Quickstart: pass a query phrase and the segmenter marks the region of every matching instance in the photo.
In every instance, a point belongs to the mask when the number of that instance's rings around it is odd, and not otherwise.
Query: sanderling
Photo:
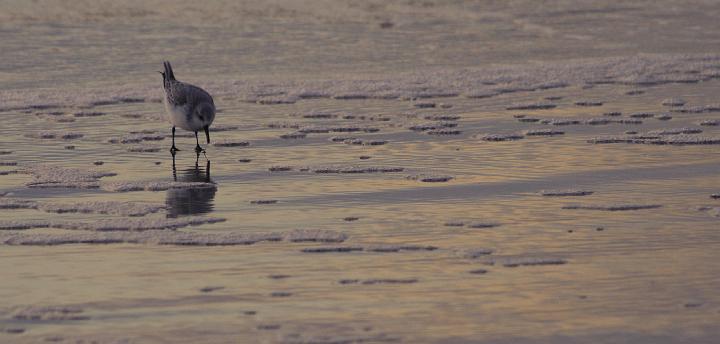
[[[189,131],[194,131],[196,138],[196,146],[195,151],[199,153],[205,151],[199,146],[198,132],[201,128],[205,132],[208,144],[210,143],[209,132],[209,127],[213,122],[215,115],[215,107],[213,99],[206,91],[196,86],[176,80],[170,62],[164,61],[164,72],[160,72],[163,77],[163,86],[165,93],[164,103],[169,122],[173,125],[172,130],[172,146],[170,150],[173,155],[179,150],[175,147],[175,128],[176,126]]]

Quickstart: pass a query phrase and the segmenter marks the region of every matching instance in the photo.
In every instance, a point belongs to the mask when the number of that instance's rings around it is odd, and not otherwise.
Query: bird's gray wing
[[[209,103],[214,106],[214,101],[210,94],[204,90],[194,85],[186,84],[186,92],[188,97],[191,104],[196,104]]]
[[[189,98],[188,85],[178,82],[172,82],[166,90],[166,95],[169,103],[175,106],[182,106],[188,103]]]

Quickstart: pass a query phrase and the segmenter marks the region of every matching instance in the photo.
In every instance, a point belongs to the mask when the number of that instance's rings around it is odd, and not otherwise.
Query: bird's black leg
[[[206,182],[210,183],[210,162],[211,161],[207,160],[206,167]]]
[[[172,157],[172,164],[173,180],[177,182],[177,173],[176,166],[175,155],[173,152]]]
[[[175,147],[175,126],[173,126],[172,129],[172,145],[170,149],[170,151],[174,158],[176,152],[180,150]]]
[[[198,133],[199,132],[195,131],[196,141],[196,146],[195,150],[198,155],[200,154],[198,153],[204,152],[204,151],[199,144]]]

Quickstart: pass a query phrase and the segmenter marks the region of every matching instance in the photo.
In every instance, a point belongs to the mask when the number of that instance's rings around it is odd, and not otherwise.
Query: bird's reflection
[[[167,217],[176,217],[184,215],[193,215],[209,213],[213,210],[213,203],[217,188],[199,187],[201,188],[191,188],[169,189],[166,195]],[[199,160],[200,154],[198,152],[194,166],[177,171],[176,166],[175,155],[172,156],[173,162],[172,167],[173,177],[174,181],[185,182],[197,182],[212,183],[210,175],[210,162],[208,159],[203,169],[199,166]]]

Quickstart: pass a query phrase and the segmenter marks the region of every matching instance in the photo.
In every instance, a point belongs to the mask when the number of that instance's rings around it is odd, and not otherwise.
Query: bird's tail
[[[169,61],[164,61],[164,71],[165,71],[164,75],[166,79],[167,80],[171,81],[172,80],[176,80],[170,63]]]

